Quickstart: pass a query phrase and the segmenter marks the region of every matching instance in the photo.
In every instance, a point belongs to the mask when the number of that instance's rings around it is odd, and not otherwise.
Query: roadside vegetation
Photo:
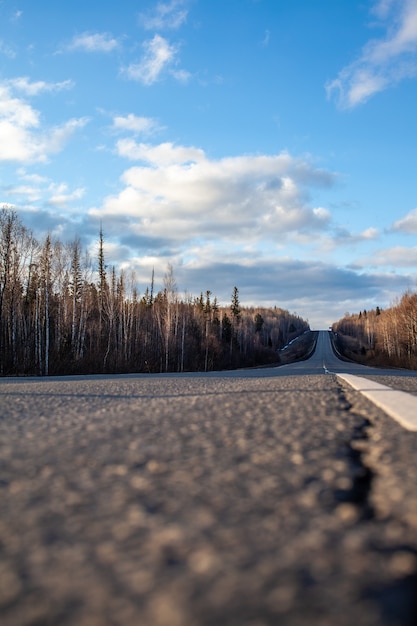
[[[291,340],[289,344],[280,349],[279,354],[281,364],[285,364],[308,359],[314,353],[318,335],[318,331],[305,330],[304,333]]]
[[[161,289],[156,292],[153,273],[148,287],[142,295],[137,290],[135,275],[107,265],[103,232],[99,234],[96,259],[91,259],[78,239],[67,244],[47,236],[43,242],[36,241],[14,210],[3,208],[0,212],[0,375],[40,375],[92,373],[207,371],[276,363],[280,361],[280,349],[310,328],[308,322],[281,308],[244,307],[240,305],[238,287],[233,288],[229,305],[221,307],[209,289],[196,296],[186,295],[180,296],[172,267],[168,266]]]
[[[408,291],[395,303],[390,308],[383,310],[378,307],[374,310],[368,311],[364,310],[356,314],[348,314],[332,326],[335,344],[340,353],[350,359],[364,364],[382,366],[388,366],[412,369],[417,369],[417,294]]]

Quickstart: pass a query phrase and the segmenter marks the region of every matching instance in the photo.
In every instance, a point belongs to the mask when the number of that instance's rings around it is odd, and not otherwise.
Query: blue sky
[[[417,288],[417,0],[173,0],[99,1],[0,0],[0,206],[13,206],[39,239],[49,233],[67,242],[79,236],[94,257],[101,222],[103,226],[108,264],[135,270],[140,292],[146,289],[154,266],[158,288],[170,262],[180,291],[196,295],[209,289],[226,306],[235,285],[239,288],[241,303],[285,307],[309,320],[313,328],[324,328],[350,311],[388,306],[406,290]]]

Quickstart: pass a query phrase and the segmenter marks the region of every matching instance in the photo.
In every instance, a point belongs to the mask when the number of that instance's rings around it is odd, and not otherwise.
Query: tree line
[[[284,309],[244,307],[240,305],[238,288],[234,286],[229,307],[220,306],[210,290],[206,290],[197,297],[189,295],[180,296],[172,266],[168,266],[161,289],[156,292],[153,272],[149,284],[142,296],[138,291],[134,272],[127,273],[107,264],[103,231],[99,233],[96,258],[92,259],[82,246],[79,238],[65,243],[48,235],[40,243],[23,223],[15,210],[4,208],[0,210],[0,375],[53,375],[85,373],[160,372],[205,371],[279,362],[277,351],[291,339],[309,329],[308,322]]]
[[[347,314],[332,327],[337,334],[339,347],[346,355],[365,363],[386,366],[404,367],[410,369],[417,369],[417,293],[408,291],[390,307],[384,310],[378,307],[369,311],[364,310],[356,314]]]

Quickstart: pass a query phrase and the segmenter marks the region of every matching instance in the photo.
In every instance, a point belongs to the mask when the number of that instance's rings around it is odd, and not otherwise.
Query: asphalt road
[[[0,380],[0,623],[4,626],[305,626],[414,626],[417,622],[417,434],[406,430],[328,370],[358,373],[357,366],[342,364],[331,354],[325,333],[320,335],[316,353],[308,361],[278,368],[212,374],[111,376]],[[414,372],[364,371],[366,375],[417,391]]]

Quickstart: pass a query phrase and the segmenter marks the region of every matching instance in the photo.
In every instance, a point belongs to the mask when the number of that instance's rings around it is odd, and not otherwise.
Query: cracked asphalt
[[[417,622],[417,460],[417,434],[407,432],[363,397],[321,370],[322,348],[304,365],[229,373],[0,380],[0,623],[4,626],[305,626],[414,626]]]

